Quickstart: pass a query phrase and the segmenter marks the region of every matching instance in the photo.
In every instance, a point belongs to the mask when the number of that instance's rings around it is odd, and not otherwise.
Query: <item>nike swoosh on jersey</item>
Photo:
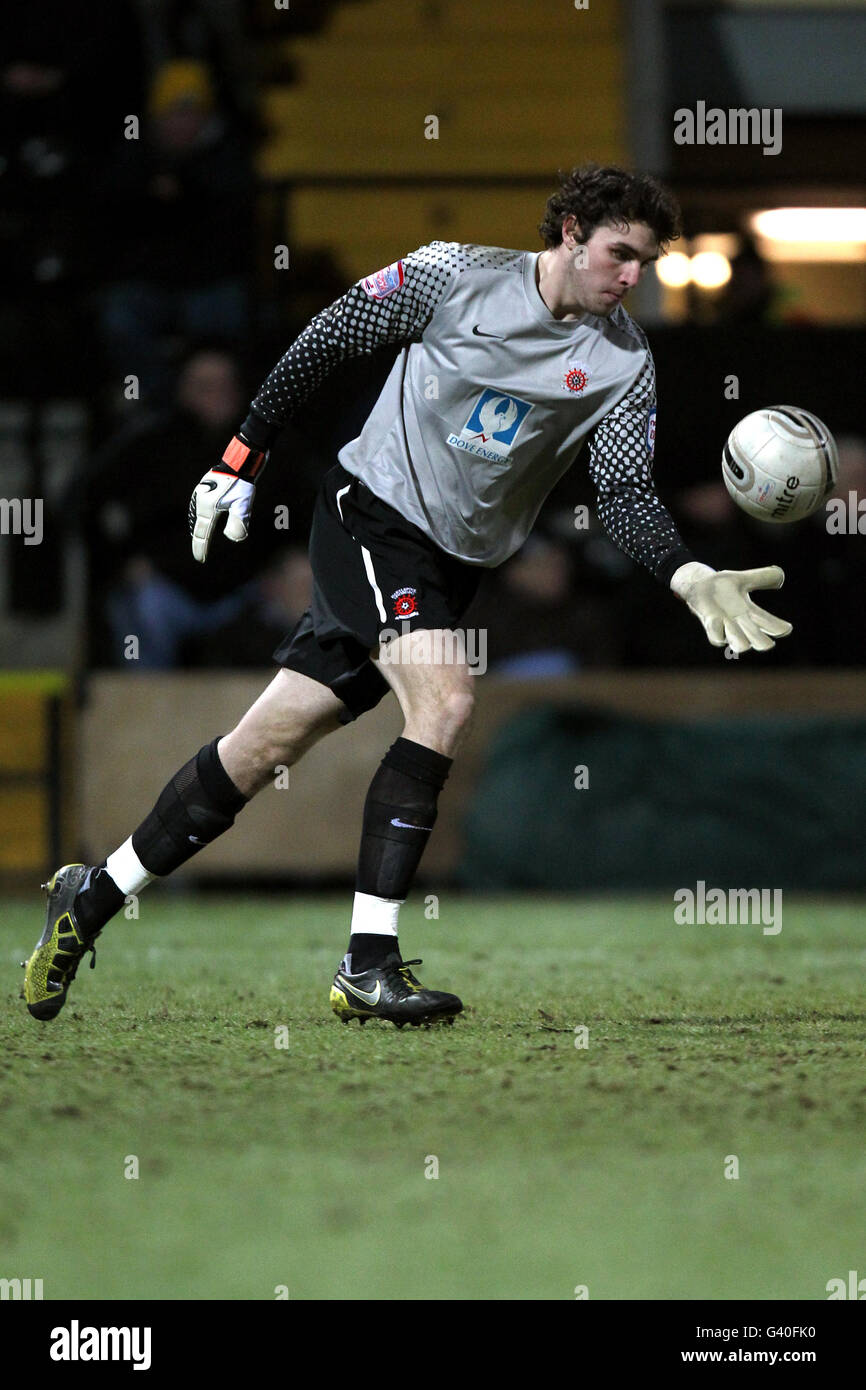
[[[214,490],[218,485],[215,480],[211,480],[205,481],[203,480],[198,486],[208,490]]]
[[[373,1007],[378,1003],[381,996],[381,982],[377,980],[375,992],[368,992],[355,987],[348,982],[343,975],[338,975],[338,981],[360,999]]]
[[[501,335],[495,335],[481,331],[479,325],[475,325],[472,329],[473,335],[488,338],[492,338],[504,341],[504,337]]]
[[[408,828],[420,830],[432,830],[432,827],[427,827],[417,826],[403,821],[396,817],[391,819],[390,824],[398,828]]]

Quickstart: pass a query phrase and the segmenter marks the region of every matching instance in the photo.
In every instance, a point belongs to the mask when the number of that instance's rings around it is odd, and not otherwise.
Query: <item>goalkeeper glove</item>
[[[780,588],[784,581],[784,573],[777,565],[742,571],[716,571],[706,565],[693,561],[679,567],[671,579],[670,586],[700,620],[711,644],[717,647],[729,645],[736,654],[752,649],[763,651],[775,646],[774,638],[785,636],[792,631],[792,624],[758,607],[748,596],[752,589]]]
[[[189,517],[193,557],[202,564],[206,561],[211,537],[219,512],[228,512],[224,533],[227,539],[238,543],[247,538],[256,480],[264,469],[268,454],[255,450],[237,435],[228,446],[221,462],[206,473],[194,490],[189,505]]]

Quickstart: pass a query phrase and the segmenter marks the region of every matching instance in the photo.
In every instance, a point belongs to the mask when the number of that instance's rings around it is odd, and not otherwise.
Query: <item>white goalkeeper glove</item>
[[[771,649],[775,644],[773,639],[787,635],[792,631],[792,624],[764,610],[751,601],[749,594],[752,589],[781,588],[785,575],[779,566],[773,566],[741,571],[718,571],[698,562],[690,562],[677,569],[670,582],[671,588],[700,620],[711,644],[717,647],[729,646],[737,654],[753,649],[762,651]]]
[[[255,493],[255,484],[267,461],[267,453],[256,451],[239,437],[235,437],[228,446],[221,462],[206,473],[194,490],[189,505],[189,518],[193,557],[202,564],[206,561],[211,537],[220,512],[227,512],[227,518],[224,533],[227,539],[236,542],[244,541],[248,534],[250,516]]]

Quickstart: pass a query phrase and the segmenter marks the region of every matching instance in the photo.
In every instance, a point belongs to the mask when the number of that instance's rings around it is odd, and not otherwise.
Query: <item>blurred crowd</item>
[[[306,540],[317,483],[342,444],[359,430],[393,354],[350,365],[284,432],[259,489],[251,539],[244,546],[218,542],[206,568],[191,562],[186,512],[192,486],[222,453],[264,375],[311,316],[346,288],[327,251],[293,257],[292,291],[278,306],[256,286],[260,245],[254,153],[261,138],[252,43],[273,20],[273,7],[232,0],[6,0],[0,12],[0,359],[5,395],[41,405],[65,396],[85,399],[91,424],[86,464],[64,498],[63,526],[76,524],[85,541],[90,576],[85,660],[92,666],[123,665],[126,637],[139,636],[138,670],[189,666],[261,666],[310,601]],[[590,666],[714,665],[720,661],[683,608],[607,540],[596,521],[586,471],[580,464],[560,483],[523,551],[485,579],[465,624],[486,629],[490,669],[526,677],[573,673]],[[770,604],[796,617],[796,640],[781,645],[774,660],[797,665],[859,664],[864,656],[857,618],[864,571],[862,539],[827,534],[823,512],[804,526],[767,531],[739,515],[719,481],[682,482],[660,489],[693,552],[718,568],[790,561],[784,598]],[[720,311],[732,325],[755,326],[771,315],[770,290],[752,247],[745,247]],[[866,442],[854,436],[843,439],[839,495],[866,494]],[[300,31],[322,25],[330,5],[293,0],[290,21]]]
[[[190,349],[178,372],[174,400],[161,410],[152,409],[114,435],[94,456],[80,514],[93,570],[92,659],[96,664],[121,664],[125,633],[141,633],[140,668],[186,665],[262,666],[308,605],[311,578],[305,549],[316,489],[340,442],[358,430],[379,383],[375,363],[356,364],[343,374],[340,396],[353,404],[335,416],[327,392],[282,433],[259,487],[250,540],[237,546],[216,537],[207,566],[191,562],[186,510],[191,486],[220,453],[248,404],[239,358],[219,346],[200,344]],[[594,515],[592,487],[579,463],[562,481],[543,509],[533,534],[518,554],[495,571],[487,571],[464,625],[485,630],[488,669],[519,678],[574,674],[589,667],[717,667],[722,657],[706,643],[690,613],[606,537]],[[719,569],[781,564],[787,574],[783,594],[758,598],[795,621],[795,636],[778,645],[773,660],[787,666],[854,666],[866,660],[860,610],[866,579],[866,554],[862,535],[829,533],[824,510],[795,527],[763,525],[742,515],[719,478],[661,491],[689,546],[701,560]],[[866,498],[866,439],[840,436],[837,496]]]

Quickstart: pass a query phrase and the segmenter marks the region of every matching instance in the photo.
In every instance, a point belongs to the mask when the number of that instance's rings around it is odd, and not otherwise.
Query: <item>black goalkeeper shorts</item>
[[[295,670],[329,687],[347,707],[342,719],[346,723],[377,704],[391,687],[369,658],[378,648],[382,635],[396,637],[418,629],[454,628],[472,601],[481,579],[481,569],[452,558],[339,464],[326,474],[315,505],[309,548],[313,577],[312,604],[273,656],[280,666]]]

